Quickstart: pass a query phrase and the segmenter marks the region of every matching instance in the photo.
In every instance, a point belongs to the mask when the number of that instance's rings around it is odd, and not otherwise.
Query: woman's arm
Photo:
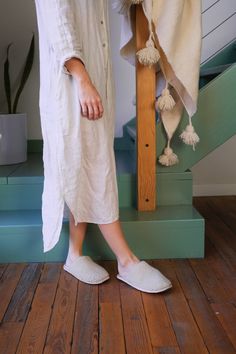
[[[83,116],[84,116],[90,119],[97,119],[102,117],[103,111],[102,101],[100,96],[93,84],[87,71],[83,63],[80,59],[74,57],[65,62],[65,66],[69,73],[75,77],[78,85],[79,97],[80,102]]]
[[[43,22],[49,45],[56,58],[63,73],[74,76],[78,84],[79,92],[79,98],[82,110],[82,115],[90,119],[96,119],[101,117],[103,113],[103,109],[100,95],[92,83],[86,68],[86,64],[82,46],[82,39],[76,28],[75,12],[76,10],[74,0],[35,0],[37,11],[37,16],[39,16]]]

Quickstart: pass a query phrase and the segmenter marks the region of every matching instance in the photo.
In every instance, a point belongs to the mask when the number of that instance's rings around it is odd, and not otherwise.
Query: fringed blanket
[[[181,134],[180,137],[184,143],[192,146],[194,151],[196,145],[200,140],[193,126],[191,117],[195,114],[197,107],[197,103],[199,88],[199,80],[202,37],[201,14],[201,0],[112,0],[113,9],[119,13],[122,17],[120,44],[120,55],[131,64],[136,66],[136,58],[141,63],[148,66],[155,65],[157,76],[157,85],[156,90],[157,94],[155,105],[165,129],[167,137],[167,144],[162,155],[158,157],[158,162],[168,167],[179,162],[178,158],[171,148],[171,140],[180,122],[184,107],[189,117],[189,122],[185,129]],[[145,15],[148,21],[149,31],[149,37],[144,48],[136,52],[135,22],[135,4],[141,4]]]

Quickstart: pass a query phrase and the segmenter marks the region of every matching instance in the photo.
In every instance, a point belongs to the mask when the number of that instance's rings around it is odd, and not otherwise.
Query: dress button
[[[104,23],[102,19],[101,22],[102,25]]]
[[[103,43],[103,47],[107,46],[106,45],[106,43]]]

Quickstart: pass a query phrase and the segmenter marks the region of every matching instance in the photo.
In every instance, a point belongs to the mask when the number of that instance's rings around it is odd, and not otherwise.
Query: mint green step
[[[228,67],[236,62],[236,40],[234,39],[224,47],[220,50],[217,53],[202,64],[200,70],[200,88],[204,86],[207,82],[211,81],[211,77],[207,79],[207,75],[210,71],[210,76],[212,70],[216,71],[217,69],[218,73],[215,73],[216,75],[221,72],[221,73]]]
[[[120,218],[127,240],[134,251],[140,258],[148,259],[157,258],[204,258],[204,219],[192,205],[192,176],[191,171],[176,173],[157,173],[157,194],[158,208],[152,212],[145,212],[136,210],[136,183],[135,164],[132,158],[132,153],[128,150],[115,148],[119,196]],[[44,254],[43,250],[41,208],[41,198],[43,186],[43,176],[42,153],[29,153],[27,162],[16,165],[6,166],[0,166],[0,254],[0,262],[28,262],[63,261],[67,253],[69,229],[68,220],[64,219],[63,225],[59,242],[54,249]],[[100,233],[98,226],[90,223],[88,227],[88,236],[84,245],[86,253],[97,259],[116,259]]]
[[[220,74],[231,66],[233,64],[220,64],[222,65],[217,65],[212,67],[206,68],[205,69],[200,71],[200,75],[201,77],[205,77],[214,76],[215,77]]]
[[[174,258],[200,258],[204,257],[204,219],[192,205],[183,205],[181,206],[163,206],[152,212],[141,212],[131,207],[120,208],[120,218],[128,243],[136,255],[143,259]],[[49,252],[43,253],[42,225],[41,210],[12,210],[10,211],[0,211],[0,263],[23,262],[47,262],[45,261],[59,262],[64,261],[68,250],[68,220],[64,219],[62,230],[59,241],[55,247]],[[88,224],[87,234],[84,243],[84,253],[90,255],[95,259],[110,260],[116,259],[100,232],[99,227],[95,224]]]
[[[43,190],[43,172],[42,153],[28,153],[28,160],[24,163],[6,166],[0,166],[0,210],[41,209],[41,198]],[[157,173],[157,197],[158,205],[171,205],[192,204],[192,175],[191,170],[183,173]],[[119,203],[120,207],[136,207],[136,183],[135,162],[133,161],[132,154],[127,150],[116,150],[115,151],[117,171],[117,176],[119,195]]]
[[[233,64],[236,62],[236,42],[234,39],[232,42],[228,44],[223,48],[216,54],[201,65],[200,72],[199,88],[201,88],[207,84],[209,82],[227,69]]]

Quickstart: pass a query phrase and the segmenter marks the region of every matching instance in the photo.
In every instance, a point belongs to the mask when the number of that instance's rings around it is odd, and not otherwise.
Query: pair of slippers
[[[168,289],[172,287],[171,282],[157,269],[148,264],[147,262],[142,260],[136,263],[129,265],[122,275],[118,273],[115,277],[120,280],[141,291],[152,293],[156,293],[161,292]],[[79,280],[89,284],[99,284],[105,281],[110,278],[109,274],[106,269],[101,266],[92,260],[90,256],[85,255],[76,257],[74,261],[66,261],[62,268],[74,276]]]

